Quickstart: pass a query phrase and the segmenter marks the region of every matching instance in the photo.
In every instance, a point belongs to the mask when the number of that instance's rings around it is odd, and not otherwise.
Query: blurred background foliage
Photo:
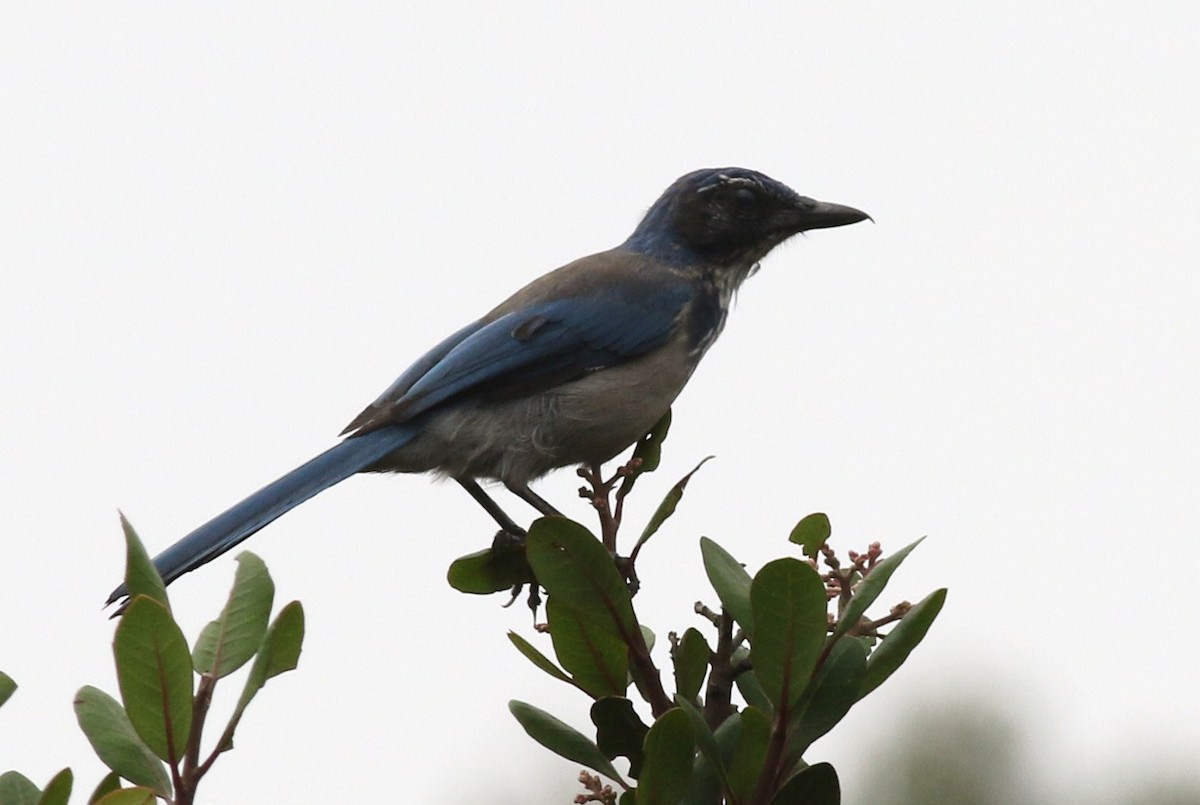
[[[1062,779],[1074,779],[1074,775],[1057,776],[1038,762],[1038,747],[1030,736],[1034,714],[1006,713],[1001,697],[956,692],[945,696],[926,694],[893,717],[873,746],[865,747],[860,775],[843,765],[844,805],[1105,805],[1200,805],[1200,765],[1146,753],[1095,777],[1089,789],[1065,788]],[[579,791],[565,762],[548,758],[543,768],[529,770],[530,788],[481,791],[464,797],[464,802],[494,802],[498,805],[527,805],[531,802],[567,805]],[[820,741],[814,747],[814,758],[820,758]]]

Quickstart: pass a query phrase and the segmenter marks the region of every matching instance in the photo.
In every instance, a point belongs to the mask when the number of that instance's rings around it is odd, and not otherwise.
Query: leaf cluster
[[[611,513],[621,510],[607,502],[618,478],[634,478],[643,470],[631,461],[609,481],[602,481],[597,467],[584,474],[601,517],[601,537],[565,517],[545,517],[532,524],[525,547],[526,571],[546,593],[545,624],[538,629],[548,635],[554,659],[521,635],[510,633],[511,643],[540,670],[590,697],[594,739],[533,705],[513,700],[510,711],[534,741],[616,783],[618,792],[585,772],[580,778],[589,792],[578,799],[620,805],[834,805],[841,800],[837,774],[829,763],[808,763],[804,757],[812,743],[832,729],[854,705],[882,684],[920,643],[944,604],[946,589],[937,590],[915,605],[902,604],[874,622],[865,615],[918,542],[884,558],[876,545],[866,557],[852,553],[845,567],[827,546],[831,528],[823,513],[803,518],[789,536],[804,555],[776,558],[751,575],[736,558],[710,538],[699,541],[706,574],[720,605],[718,611],[696,604],[709,635],[694,626],[670,635],[669,666],[674,685],[669,694],[653,652],[654,634],[638,619],[633,594],[639,587],[631,560],[676,508],[691,472],[668,493],[627,559],[616,555]],[[639,715],[638,698],[649,707],[649,720]],[[628,766],[623,774],[614,762],[621,757]],[[486,566],[486,552],[470,559]]]
[[[113,647],[120,701],[97,687],[83,686],[73,702],[78,723],[98,756],[111,771],[87,799],[89,805],[148,805],[161,799],[173,805],[191,805],[199,783],[220,754],[232,748],[234,735],[247,707],[268,680],[297,666],[304,634],[304,612],[297,600],[286,605],[271,619],[275,586],[262,560],[247,551],[239,555],[233,587],[219,616],[205,626],[192,649],[174,618],[164,585],[131,525],[122,517],[127,553],[126,586],[130,597],[120,611]],[[0,775],[0,803],[19,805],[66,805],[74,782],[70,768],[61,770],[43,790],[16,771]],[[232,715],[206,756],[201,750],[203,730],[217,682],[248,665],[249,669]],[[16,690],[13,681],[0,672],[0,705]]]

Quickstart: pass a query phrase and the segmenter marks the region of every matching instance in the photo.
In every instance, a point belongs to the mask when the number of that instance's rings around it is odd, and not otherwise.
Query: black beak
[[[838,227],[871,219],[868,214],[852,207],[833,203],[820,202],[807,197],[801,197],[796,204],[790,217],[795,231],[800,232],[814,229]]]

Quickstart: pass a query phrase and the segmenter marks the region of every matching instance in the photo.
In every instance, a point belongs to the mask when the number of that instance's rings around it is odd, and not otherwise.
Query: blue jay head
[[[651,207],[625,246],[678,265],[704,264],[742,268],[755,264],[776,246],[796,234],[812,229],[834,227],[858,222],[868,218],[867,214],[848,206],[821,202],[800,195],[785,185],[759,172],[741,168],[696,170],[677,179]]]

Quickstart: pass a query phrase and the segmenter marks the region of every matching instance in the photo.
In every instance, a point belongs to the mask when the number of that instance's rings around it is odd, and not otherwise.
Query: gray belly
[[[596,372],[528,398],[452,403],[429,417],[421,435],[371,468],[375,471],[423,472],[433,471],[452,477],[489,478],[520,486],[558,467],[608,461],[643,436],[665,413],[688,380],[695,362],[681,345],[672,344],[638,360]]]

